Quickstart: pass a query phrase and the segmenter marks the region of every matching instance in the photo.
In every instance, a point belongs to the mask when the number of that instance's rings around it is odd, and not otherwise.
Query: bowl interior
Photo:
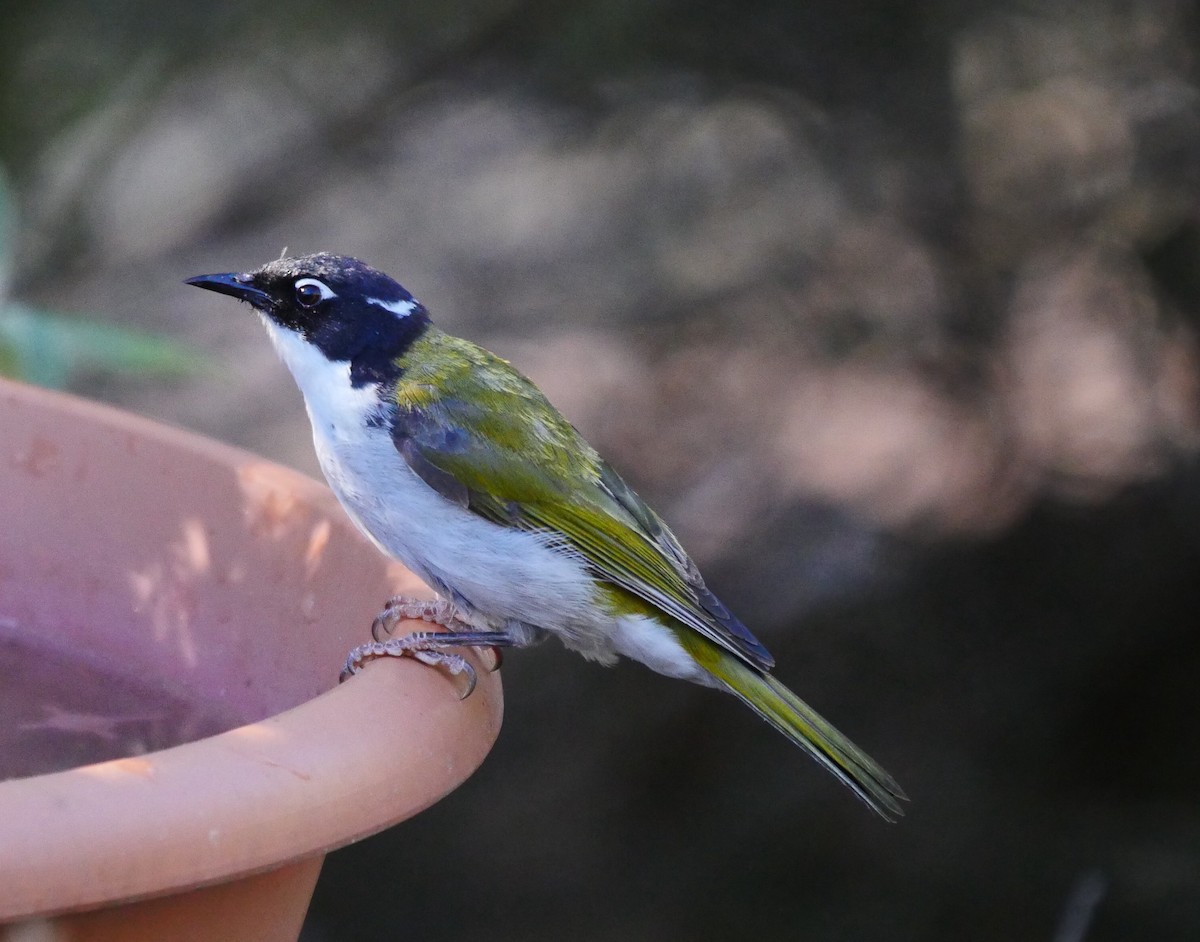
[[[367,639],[371,619],[389,593],[420,587],[413,575],[385,558],[358,533],[327,490],[309,478],[236,449],[87,402],[3,382],[0,393],[0,640],[45,665],[58,657],[89,664],[99,676],[121,676],[143,692],[202,704],[226,726],[254,721],[296,705],[335,685],[345,651]],[[69,669],[43,671],[43,682],[79,687]]]

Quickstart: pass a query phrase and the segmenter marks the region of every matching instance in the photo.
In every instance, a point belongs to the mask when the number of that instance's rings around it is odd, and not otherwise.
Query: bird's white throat
[[[608,662],[618,653],[639,660],[661,673],[705,683],[714,682],[682,648],[667,628],[654,619],[639,616],[615,619],[596,605],[592,579],[581,559],[545,535],[496,525],[441,497],[412,471],[396,449],[389,430],[367,420],[380,406],[378,384],[352,386],[349,363],[329,360],[319,348],[263,316],[274,345],[302,391],[312,426],[316,453],[326,479],[356,526],[384,552],[402,562],[433,587],[449,587],[499,627],[510,618],[552,630],[568,646],[593,659]]]
[[[360,435],[366,429],[368,415],[378,407],[378,384],[366,384],[356,388],[351,383],[349,362],[330,361],[320,349],[293,331],[279,325],[265,315],[260,315],[275,348],[294,378],[303,395],[316,438],[324,436],[333,440]]]

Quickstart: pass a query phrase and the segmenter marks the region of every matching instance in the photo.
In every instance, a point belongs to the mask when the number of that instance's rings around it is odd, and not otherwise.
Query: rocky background
[[[913,799],[907,819],[888,826],[733,701],[625,666],[605,672],[549,644],[505,660],[506,726],[488,763],[458,792],[416,820],[331,856],[317,890],[304,940],[766,938],[1087,942],[1200,938],[1200,461],[1200,75],[1196,6],[1176,0],[842,2],[629,0],[267,4],[43,0],[6,5],[0,61],[0,157],[21,214],[10,292],[24,301],[173,337],[196,352],[198,372],[178,379],[77,372],[74,389],[221,438],[316,473],[300,397],[251,316],[179,283],[194,273],[254,267],[278,254],[330,250],[360,256],[401,279],[448,329],[492,347],[527,372],[676,528],[715,588],[774,651],[781,675],[896,775]]]

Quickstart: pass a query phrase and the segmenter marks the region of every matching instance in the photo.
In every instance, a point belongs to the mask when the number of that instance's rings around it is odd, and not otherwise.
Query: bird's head
[[[375,361],[390,361],[398,357],[429,323],[428,312],[408,291],[390,277],[355,258],[322,253],[275,260],[252,272],[202,275],[186,280],[188,284],[225,294],[249,303],[258,311],[274,336],[279,332],[312,345],[330,361],[351,363],[372,371]]]

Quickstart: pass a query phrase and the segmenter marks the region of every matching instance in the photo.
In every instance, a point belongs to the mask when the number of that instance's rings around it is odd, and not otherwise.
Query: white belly
[[[549,631],[587,657],[610,664],[620,654],[641,661],[660,673],[710,683],[713,679],[687,655],[666,626],[646,617],[615,617],[597,602],[593,579],[580,556],[552,544],[547,535],[497,526],[441,496],[414,473],[396,448],[388,430],[367,423],[378,402],[375,386],[352,387],[347,364],[332,362],[308,343],[264,317],[268,332],[303,392],[313,431],[316,453],[328,482],[353,521],[383,552],[401,561],[437,591],[450,590],[472,620],[502,628],[509,619]]]
[[[471,612],[492,621],[515,620],[569,634],[598,627],[591,579],[579,557],[551,546],[543,535],[498,526],[447,500],[421,480],[407,465],[384,429],[365,429],[365,434],[352,442],[315,433],[314,440],[321,466],[334,491],[363,531],[385,552],[404,563],[435,588],[448,587]]]

